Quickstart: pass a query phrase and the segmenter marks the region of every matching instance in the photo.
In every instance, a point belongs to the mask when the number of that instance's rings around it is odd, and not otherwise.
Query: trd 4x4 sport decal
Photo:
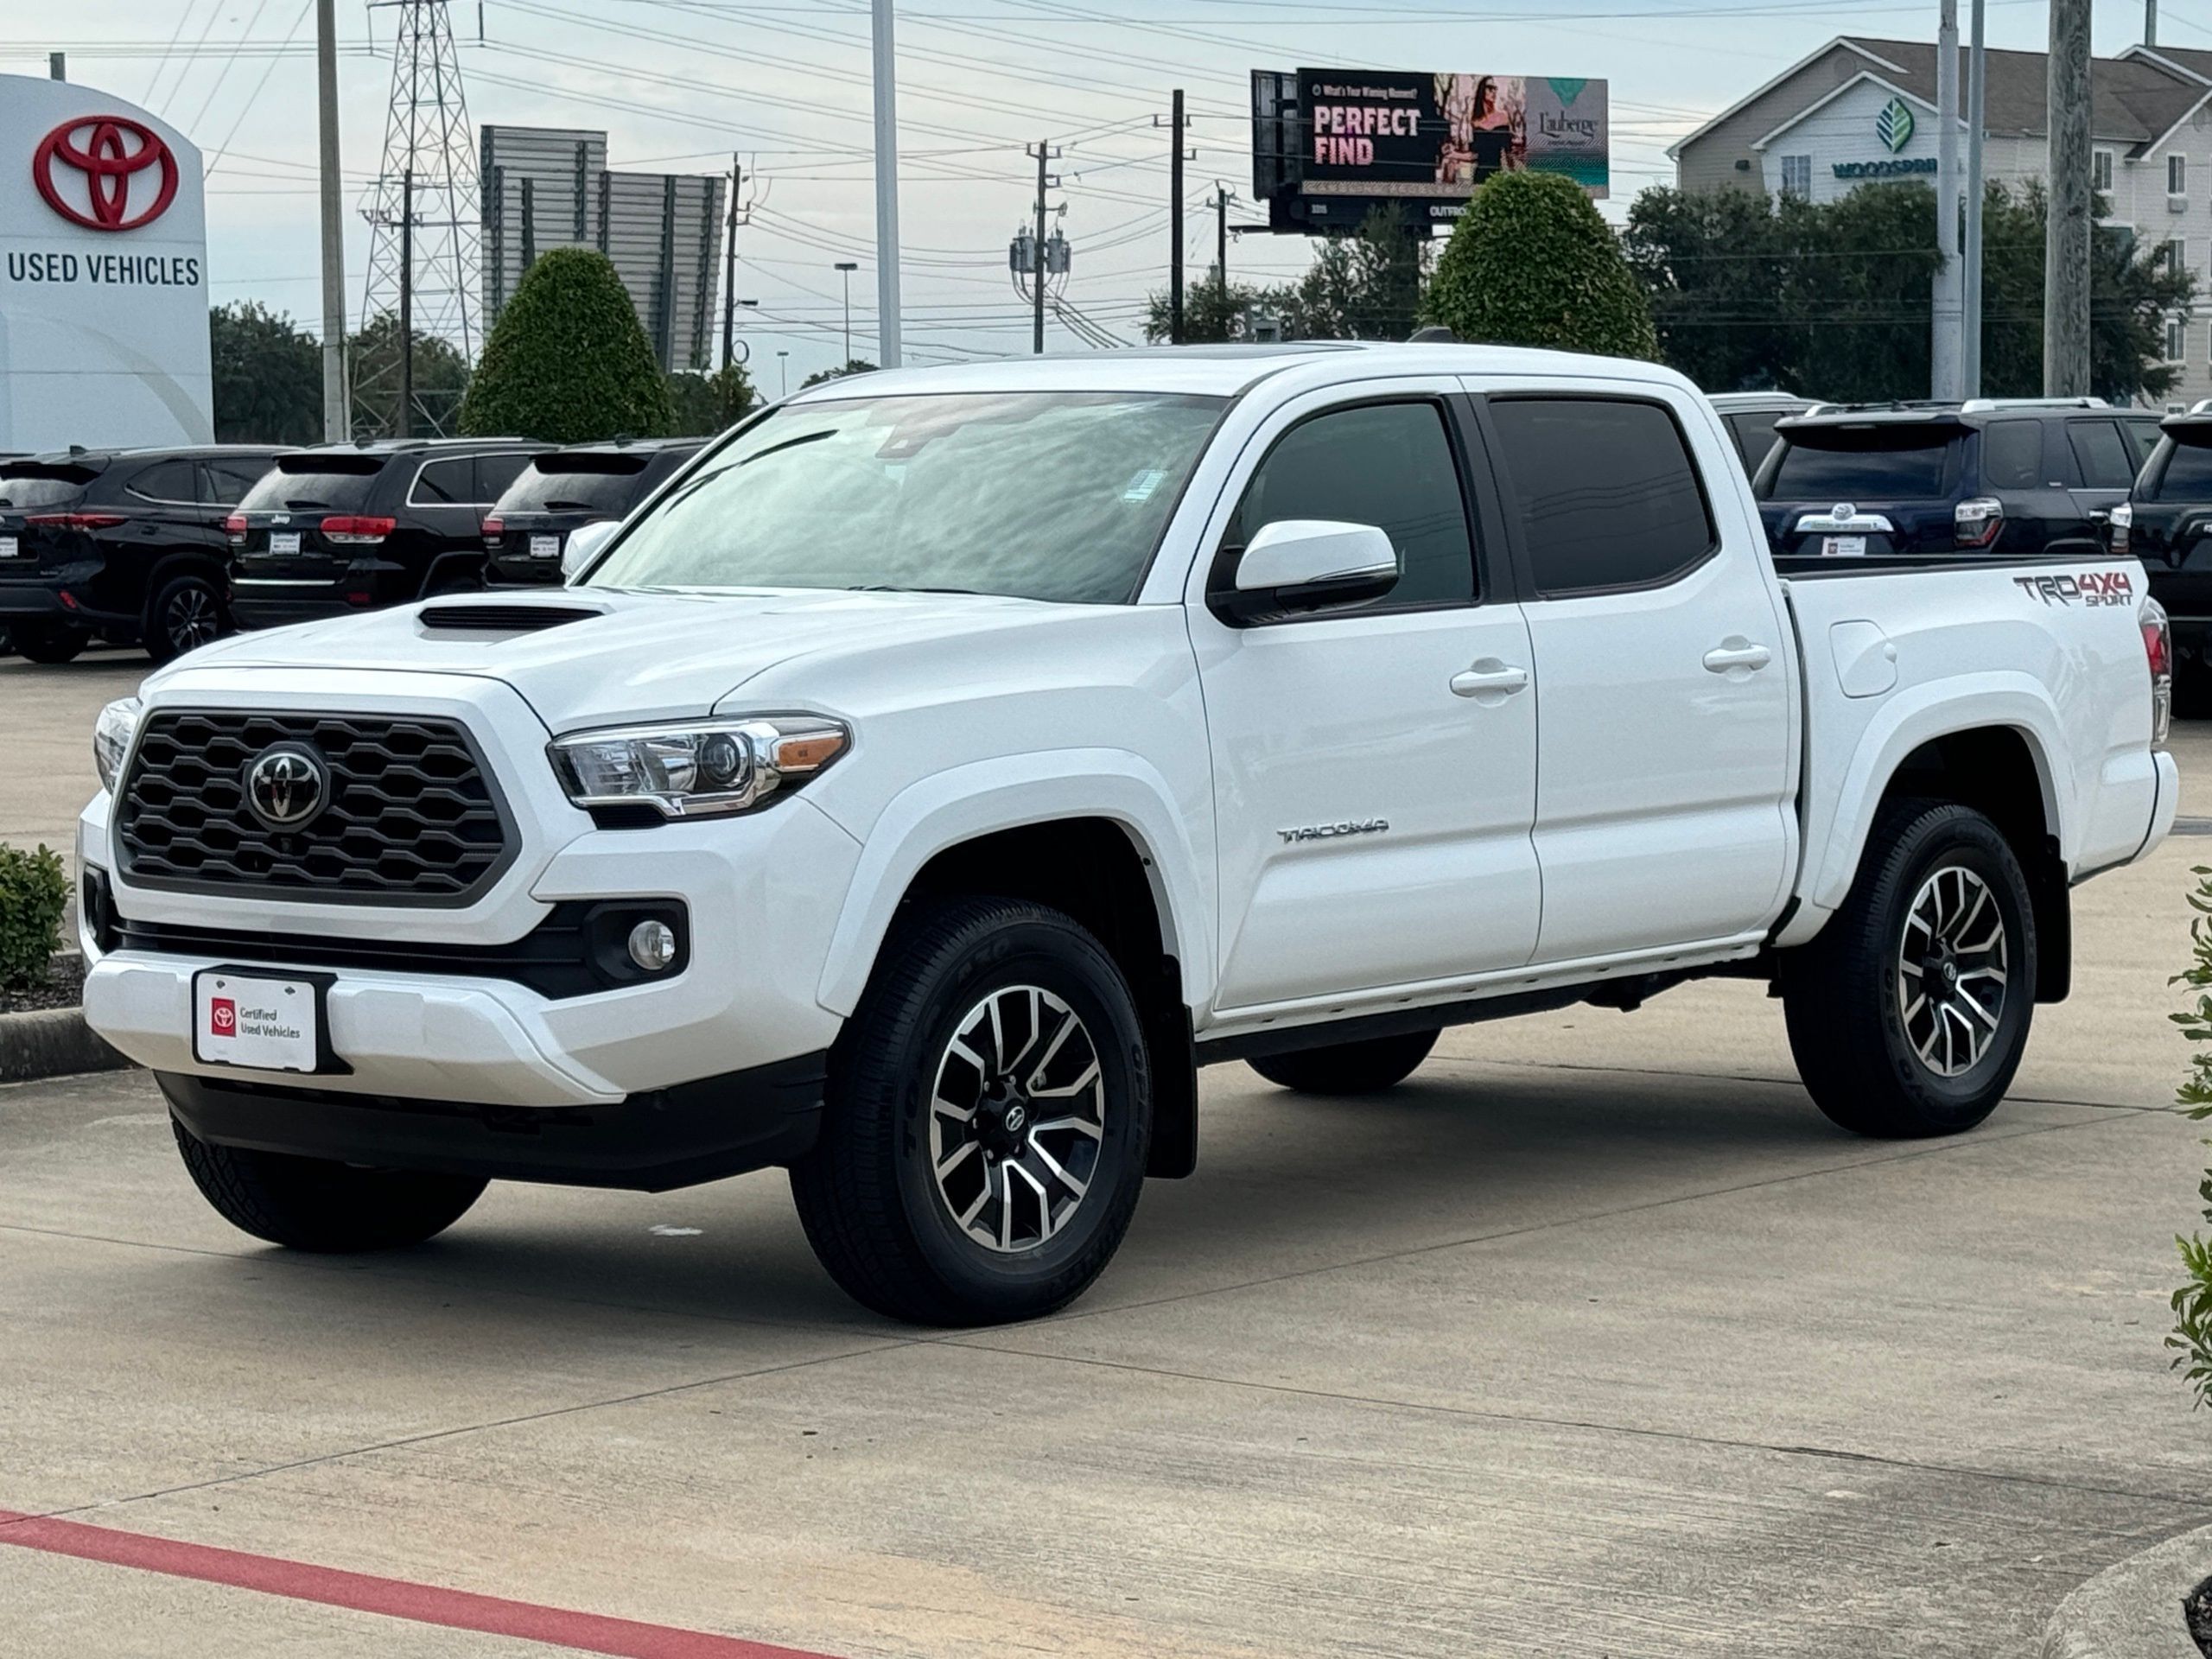
[[[2124,570],[2069,575],[2013,577],[2015,583],[2045,604],[2071,605],[2077,598],[2085,606],[2120,606],[2133,603],[2132,580]]]

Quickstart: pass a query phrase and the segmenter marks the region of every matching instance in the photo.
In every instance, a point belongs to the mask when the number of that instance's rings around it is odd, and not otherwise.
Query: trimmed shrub
[[[1558,348],[1647,359],[1656,354],[1656,340],[1648,297],[1624,257],[1618,240],[1580,188],[1562,175],[1523,171],[1498,175],[1478,188],[1439,260],[1424,302],[1424,315],[1464,340]]]
[[[33,853],[0,843],[0,990],[24,990],[43,981],[57,944],[58,929],[69,896],[69,883],[60,856],[42,844]]]
[[[668,387],[626,290],[609,260],[590,248],[551,249],[532,263],[492,329],[461,408],[460,429],[467,435],[517,435],[563,443],[664,435],[673,423]]]
[[[2190,1075],[2177,1091],[2177,1101],[2199,1120],[2212,1116],[2212,868],[2196,867],[2196,885],[2189,899],[2196,914],[2191,924],[2193,963],[2171,982],[2190,986],[2196,994],[2193,1007],[2170,1016],[2195,1047]],[[2171,1296],[2177,1326],[2166,1344],[2176,1351],[2174,1367],[2183,1370],[2201,1404],[2212,1408],[2212,1240],[2195,1234],[2177,1239],[2187,1280]],[[2198,1189],[2206,1222],[2212,1224],[2212,1170],[2207,1170]]]

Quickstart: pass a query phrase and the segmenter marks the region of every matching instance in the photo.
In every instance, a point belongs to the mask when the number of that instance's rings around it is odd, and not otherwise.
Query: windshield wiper
[[[983,590],[961,587],[912,585],[884,583],[869,583],[848,586],[846,592],[918,593],[982,596],[998,596],[985,594]]]
[[[555,499],[543,504],[543,511],[572,511],[590,512],[597,510],[595,504],[582,501],[563,499]]]
[[[332,510],[333,504],[316,499],[288,499],[285,502],[286,508],[295,510]]]
[[[760,450],[735,463],[738,467],[752,464],[768,456],[800,445],[828,438],[836,435],[834,429],[823,429],[797,436]]]

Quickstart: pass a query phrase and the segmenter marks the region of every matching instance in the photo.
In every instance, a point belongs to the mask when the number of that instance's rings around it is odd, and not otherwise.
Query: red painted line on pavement
[[[524,1639],[622,1659],[832,1659],[829,1656],[703,1632],[612,1618],[57,1519],[0,1510],[0,1545],[16,1547],[449,1628]]]

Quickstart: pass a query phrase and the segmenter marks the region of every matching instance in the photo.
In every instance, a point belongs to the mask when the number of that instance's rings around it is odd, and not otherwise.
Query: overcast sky
[[[1168,237],[1166,135],[1152,125],[1180,85],[1193,116],[1186,185],[1188,258],[1194,276],[1211,260],[1214,181],[1249,194],[1249,70],[1330,66],[1605,78],[1611,85],[1614,219],[1637,189],[1673,177],[1662,151],[1675,138],[1839,32],[1933,38],[1936,0],[902,0],[899,29],[906,339],[911,357],[929,361],[1027,349],[1028,319],[1007,284],[1006,243],[1031,207],[1035,171],[1022,146],[1053,140],[1075,262],[1067,299],[1116,337],[1138,341],[1146,292],[1163,286]],[[606,128],[610,165],[652,171],[725,170],[735,149],[757,182],[751,224],[741,232],[739,294],[761,304],[741,316],[757,379],[772,394],[784,350],[791,382],[842,357],[839,259],[853,258],[855,351],[874,355],[868,0],[453,0],[452,18],[472,122]],[[146,105],[187,132],[207,154],[213,299],[254,298],[314,324],[318,312],[311,0],[0,0],[0,73],[42,73],[49,49],[68,51],[71,77]],[[353,209],[380,162],[391,75],[391,10],[338,0],[350,314],[358,323],[369,232]],[[1296,275],[1308,258],[1303,238],[1248,235],[1230,247],[1231,275],[1268,281]],[[1988,0],[1992,45],[2040,48],[2047,26],[2044,0]],[[2139,0],[2107,0],[2098,8],[2097,50],[2108,54],[2139,38]],[[2166,38],[2212,48],[2212,3],[2164,0]],[[1233,203],[1231,224],[1262,216]],[[1054,324],[1048,344],[1077,344]]]

